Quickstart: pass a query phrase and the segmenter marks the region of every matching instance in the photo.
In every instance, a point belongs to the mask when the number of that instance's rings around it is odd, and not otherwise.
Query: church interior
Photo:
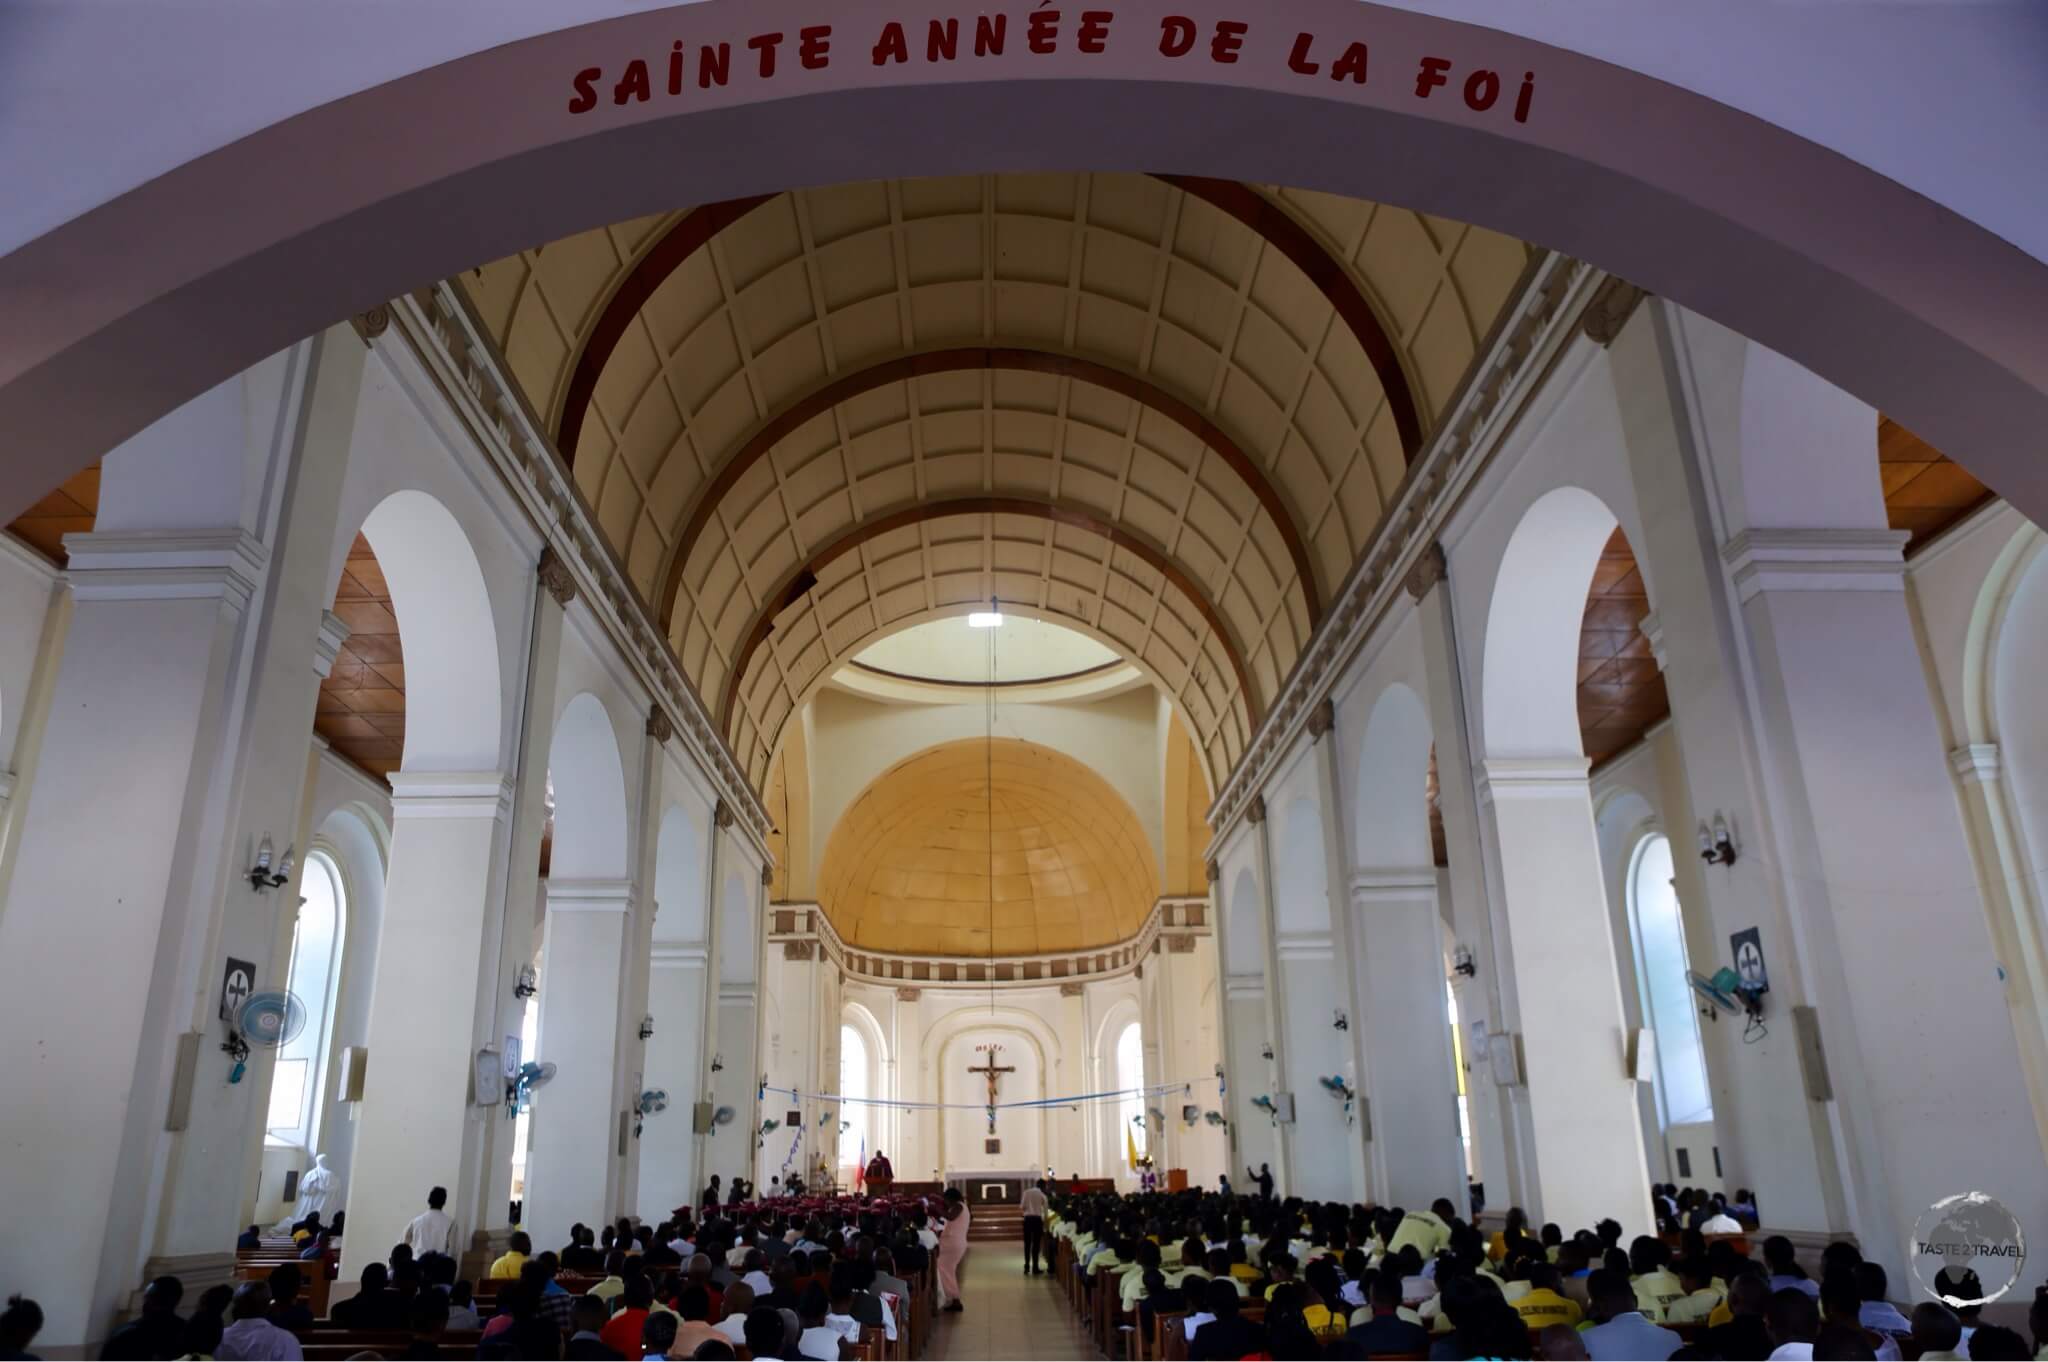
[[[1922,393],[1851,392],[1686,295],[1496,225],[1258,176],[1000,168],[963,173],[800,175],[729,197],[669,184],[655,207],[465,257],[179,390],[111,364],[71,393],[120,392],[120,437],[0,465],[12,517],[0,539],[0,1152],[0,1294],[22,1293],[0,1330],[19,1355],[130,1356],[175,1277],[187,1316],[214,1289],[220,1357],[528,1356],[536,1316],[568,1356],[816,1356],[808,1294],[776,1297],[806,1329],[771,1350],[744,1309],[723,1343],[691,1294],[701,1252],[722,1292],[820,1248],[834,1327],[843,1267],[868,1291],[893,1230],[908,1294],[826,1357],[1543,1356],[1954,1356],[2043,1324],[2038,1272],[1985,1246],[1967,1283],[1929,1258],[1930,1211],[1976,1193],[2018,1230],[2048,1223],[2048,698],[2048,505],[2002,480],[2017,459],[1921,434]],[[1709,1307],[1613,1305],[1578,1233],[1613,1221],[1636,1283],[1709,1263],[1722,1313],[1742,1299],[1726,1241],[1770,1261],[1770,1354],[1708,1342]],[[1544,1300],[1578,1244],[1581,1352],[1537,1326],[1494,1345],[1470,1292]],[[1263,1350],[1225,1343],[1185,1238],[1230,1259],[1249,1235]],[[410,1273],[424,1242],[463,1282],[429,1330],[349,1313]],[[1841,1250],[1879,1273],[1858,1327],[1879,1351],[1827,1352]],[[1397,1301],[1424,1351],[1358,1341]],[[1810,1278],[1822,1342],[1778,1319]],[[581,1351],[568,1312],[596,1298],[604,1351]]]

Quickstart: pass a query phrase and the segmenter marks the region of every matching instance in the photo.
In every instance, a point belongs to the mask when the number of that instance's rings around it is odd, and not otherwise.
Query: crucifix
[[[987,1085],[987,1108],[988,1130],[992,1136],[995,1132],[999,1075],[1016,1071],[1013,1066],[998,1066],[996,1062],[997,1055],[1001,1048],[999,1042],[975,1046],[976,1052],[985,1054],[987,1058],[982,1066],[970,1066],[968,1072],[984,1075]]]

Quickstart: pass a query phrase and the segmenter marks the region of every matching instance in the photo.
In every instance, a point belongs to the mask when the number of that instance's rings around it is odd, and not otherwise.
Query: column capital
[[[1084,993],[1084,985],[1079,982],[1062,982],[1059,987],[1061,997],[1082,997]]]
[[[714,826],[721,830],[730,829],[733,825],[735,820],[734,815],[729,805],[721,798],[716,804],[714,810]]]
[[[1307,729],[1312,742],[1318,741],[1334,728],[1334,706],[1332,698],[1326,695],[1310,710],[1307,721]]]
[[[1583,314],[1583,328],[1587,338],[1604,347],[1610,347],[1619,336],[1639,305],[1648,296],[1644,290],[1615,276],[1608,276],[1595,291]]]
[[[1256,825],[1264,822],[1267,815],[1266,807],[1262,792],[1252,796],[1246,807],[1246,818],[1249,823]]]
[[[550,544],[543,547],[536,568],[539,580],[560,607],[565,608],[577,597],[577,585],[566,563],[556,552]]]
[[[1667,660],[1664,631],[1661,618],[1655,611],[1646,614],[1638,623],[1638,629],[1648,643],[1660,673],[1665,669]]]
[[[351,633],[350,626],[331,610],[323,610],[320,624],[316,635],[313,664],[316,675],[323,679],[330,677],[333,664],[341,648]]]
[[[165,531],[101,531],[64,535],[63,542],[70,559],[65,575],[76,600],[114,600],[218,599],[238,610],[246,610],[267,569],[269,550],[246,531],[231,529],[217,532]]]
[[[1434,866],[1362,869],[1353,873],[1349,886],[1354,907],[1377,902],[1412,899],[1425,893],[1434,896],[1437,888],[1437,874]]]
[[[894,991],[897,1001],[907,1003],[914,1003],[920,1000],[921,990],[915,987],[899,987]]]
[[[447,772],[398,770],[389,774],[394,819],[508,819],[513,795],[513,783],[500,772]]]
[[[665,710],[657,703],[650,706],[645,726],[646,735],[655,741],[657,745],[666,745],[674,736],[674,727]]]
[[[1812,529],[1755,529],[1742,531],[1724,545],[1721,553],[1731,572],[1740,601],[1745,602],[1766,591],[1847,591],[1904,592],[1904,547],[1910,536],[1907,532],[1873,528],[1816,528]]]
[[[1483,762],[1478,794],[1482,804],[1514,799],[1539,799],[1573,795],[1584,796],[1591,762],[1581,754],[1558,754],[1549,756],[1530,756],[1487,759]]]
[[[761,886],[766,888],[771,886],[774,876],[774,863],[770,861],[764,861],[761,870]]]
[[[1960,745],[1948,754],[1949,764],[1959,783],[1966,785],[1994,783],[2002,774],[2002,764],[1999,746],[1994,743]]]
[[[1331,957],[1333,949],[1333,936],[1329,933],[1289,933],[1275,936],[1275,955],[1280,961],[1301,960],[1326,960]]]
[[[1440,542],[1432,541],[1427,545],[1411,567],[1404,581],[1405,590],[1412,599],[1419,601],[1435,586],[1445,579],[1447,567],[1445,554]]]
[[[562,912],[623,913],[629,911],[635,886],[630,879],[592,878],[559,878],[549,877],[546,890],[546,908],[549,913]]]
[[[1212,885],[1220,882],[1220,864],[1216,858],[1209,858],[1205,864],[1205,873],[1207,882]]]

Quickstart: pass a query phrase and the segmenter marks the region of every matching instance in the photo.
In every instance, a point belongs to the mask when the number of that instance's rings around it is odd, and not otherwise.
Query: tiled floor
[[[1052,1361],[1101,1358],[1050,1276],[1024,1276],[1021,1245],[976,1242],[970,1249],[962,1270],[962,1314],[938,1314],[929,1359],[1044,1359]]]

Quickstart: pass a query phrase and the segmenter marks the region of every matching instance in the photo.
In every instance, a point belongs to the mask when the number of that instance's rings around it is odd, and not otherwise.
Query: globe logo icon
[[[1915,1224],[1911,1243],[1912,1267],[1916,1280],[1933,1296],[1955,1309],[1976,1306],[2000,1299],[2020,1279],[2025,1257],[2023,1234],[2018,1221],[2005,1206],[1982,1192],[1968,1192],[1942,1199],[1926,1210]]]

